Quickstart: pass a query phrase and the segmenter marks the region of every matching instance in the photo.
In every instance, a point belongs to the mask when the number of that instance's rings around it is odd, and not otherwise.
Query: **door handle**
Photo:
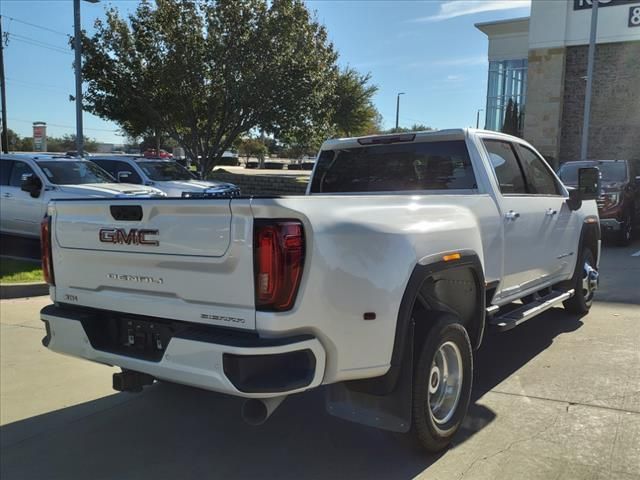
[[[11,198],[13,195],[11,193],[7,192],[2,195],[4,199],[5,198]]]
[[[505,219],[514,221],[521,216],[520,215],[520,214],[512,210],[508,211],[510,212],[505,213]]]
[[[557,214],[557,210],[550,208],[548,208],[545,214],[548,216],[552,216]]]

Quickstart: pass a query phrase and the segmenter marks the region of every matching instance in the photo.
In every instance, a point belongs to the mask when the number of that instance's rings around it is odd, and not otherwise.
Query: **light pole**
[[[0,88],[2,123],[2,128],[0,136],[1,143],[1,147],[0,151],[3,153],[9,153],[7,120],[6,99],[4,65],[4,59],[3,55],[4,47],[4,38],[2,32],[2,17],[0,14]]]
[[[76,151],[78,156],[83,156],[84,143],[83,132],[82,105],[82,74],[81,70],[82,66],[81,59],[82,50],[81,43],[81,28],[80,5],[80,0],[74,0],[74,43],[75,59],[74,63],[75,73],[75,89],[76,123]],[[99,0],[83,0],[92,3],[98,3]]]
[[[396,131],[399,127],[399,113],[400,99],[400,95],[404,95],[406,93],[402,92],[399,92],[397,95],[396,115],[396,120],[395,127]]]
[[[483,109],[478,109],[477,112],[476,125],[476,129],[480,128],[479,127],[479,120],[480,112],[482,112],[485,110]]]
[[[597,22],[599,0],[592,0],[591,24],[590,31],[590,40],[588,52],[587,77],[583,118],[583,124],[580,160],[587,160],[588,154],[588,141],[590,121],[590,114],[592,91],[592,84],[596,44]]]

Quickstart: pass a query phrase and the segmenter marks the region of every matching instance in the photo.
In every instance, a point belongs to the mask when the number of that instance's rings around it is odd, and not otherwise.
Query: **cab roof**
[[[467,128],[457,128],[455,129],[432,130],[422,131],[411,131],[385,134],[346,138],[332,139],[325,141],[322,146],[322,150],[330,150],[340,148],[353,148],[372,145],[383,144],[389,144],[407,142],[421,142],[445,140],[464,140],[468,136],[472,134],[489,134],[493,136],[498,136],[513,140],[512,136],[498,132],[479,129]],[[393,140],[395,136],[398,140]]]
[[[68,160],[75,161],[89,161],[83,158],[67,156],[63,154],[41,153],[12,153],[8,154],[4,154],[0,155],[0,159],[7,160],[33,160],[37,162],[40,161],[49,161],[53,160],[60,161]]]

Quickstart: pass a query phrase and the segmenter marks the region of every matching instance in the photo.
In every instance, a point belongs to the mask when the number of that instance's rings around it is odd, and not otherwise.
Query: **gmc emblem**
[[[99,230],[99,242],[116,244],[137,245],[142,245],[159,246],[159,240],[148,239],[147,237],[160,234],[158,230],[142,229],[131,229],[128,231],[122,228],[107,228]]]

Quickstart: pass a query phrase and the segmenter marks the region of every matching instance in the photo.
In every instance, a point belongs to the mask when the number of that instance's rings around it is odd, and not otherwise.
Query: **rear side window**
[[[465,142],[461,140],[382,145],[336,150],[326,150],[320,154],[310,189],[310,193],[376,192],[473,189],[477,187],[475,178]]]
[[[8,185],[10,176],[11,168],[13,164],[13,160],[0,160],[0,185]]]
[[[524,176],[519,164],[513,147],[509,142],[485,139],[483,142],[488,152],[490,161],[495,172],[498,180],[501,193],[506,194],[527,194],[525,183]]]
[[[527,183],[528,193],[535,195],[560,195],[559,188],[555,179],[545,161],[528,148],[522,145],[517,146],[522,166],[525,172]]]
[[[96,164],[115,178],[116,178],[116,162],[108,160],[97,160],[91,159],[92,162]]]
[[[138,174],[135,170],[134,167],[125,162],[112,160],[91,160],[117,179],[118,179],[118,172],[129,172],[129,176],[125,179],[121,180],[125,183],[141,184],[142,180]]]

